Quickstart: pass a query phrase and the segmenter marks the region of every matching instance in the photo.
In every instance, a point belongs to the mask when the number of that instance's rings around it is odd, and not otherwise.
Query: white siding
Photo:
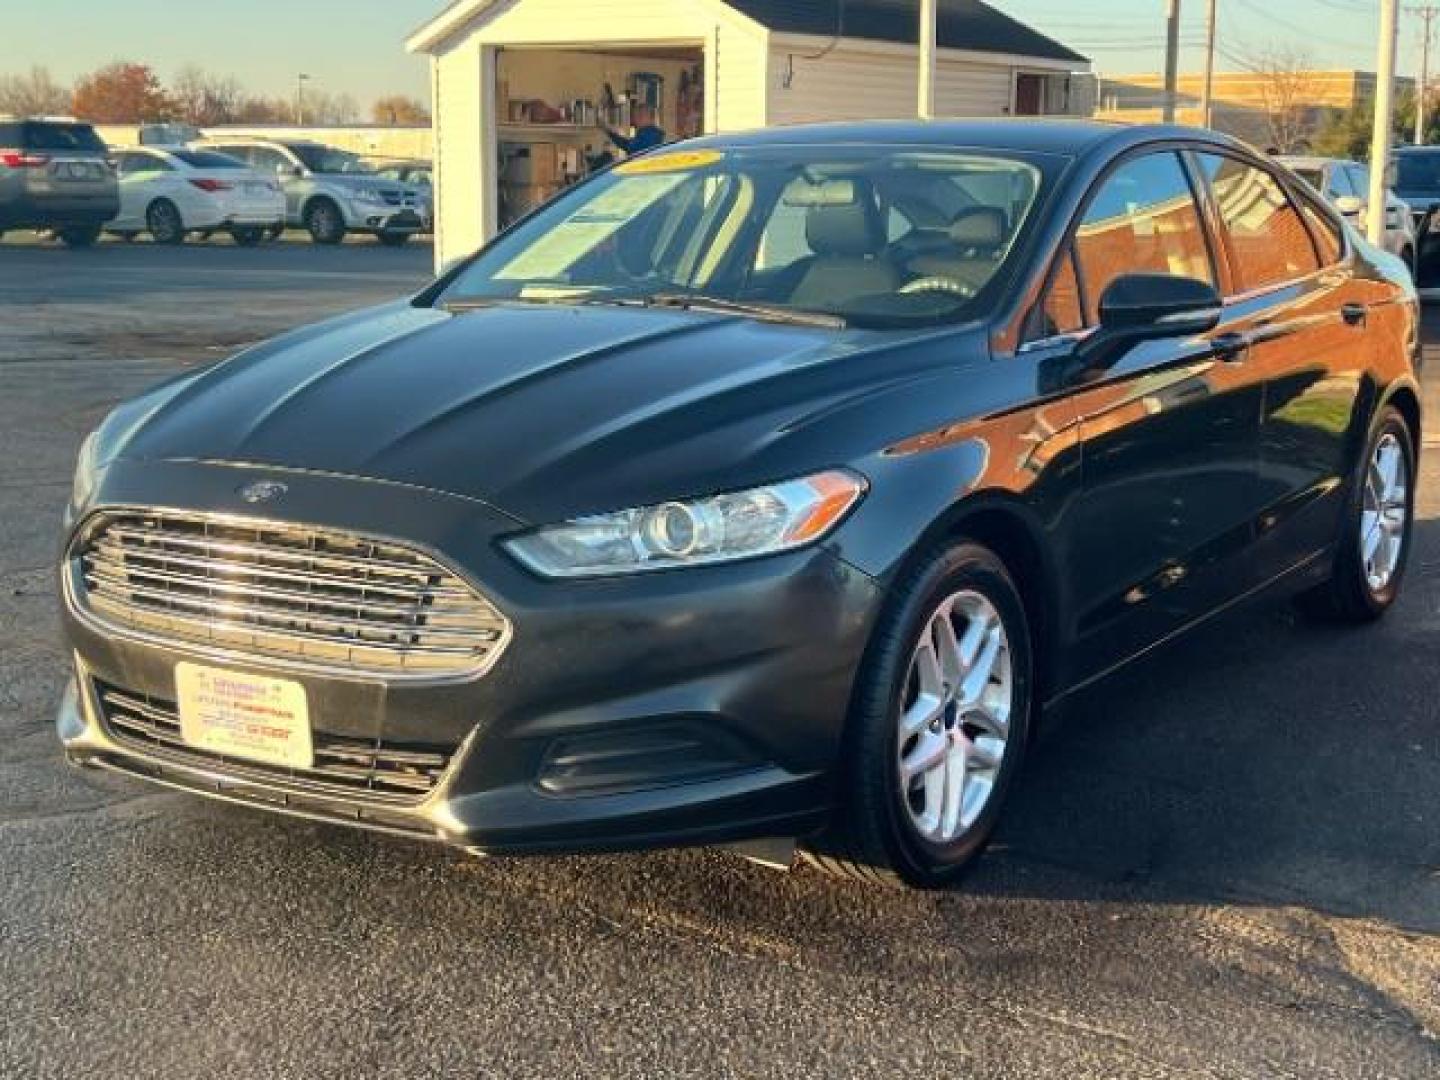
[[[432,110],[435,139],[436,228],[435,255],[437,269],[478,248],[484,239],[482,180],[491,170],[484,165],[483,154],[487,141],[482,130],[481,97],[477,90],[481,79],[481,53],[477,42],[463,39],[432,58],[433,97]]]
[[[794,45],[776,41],[770,47],[769,120],[773,125],[878,118],[912,118],[918,111],[918,56],[913,52],[844,45],[820,59],[805,59],[818,51],[807,45],[807,51],[796,51]],[[1007,65],[941,58],[937,65],[936,96],[937,116],[996,116],[1008,113],[1012,103],[1013,69]],[[788,88],[784,85],[793,55],[793,77]]]

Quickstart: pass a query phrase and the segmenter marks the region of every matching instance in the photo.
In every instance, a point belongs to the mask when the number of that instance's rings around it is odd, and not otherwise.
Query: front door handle
[[[1343,321],[1350,326],[1362,326],[1366,323],[1367,311],[1365,305],[1354,302],[1343,304],[1340,310]]]
[[[1223,362],[1228,363],[1239,363],[1244,361],[1247,357],[1250,345],[1250,340],[1248,336],[1241,333],[1231,332],[1218,335],[1211,341],[1215,356]]]

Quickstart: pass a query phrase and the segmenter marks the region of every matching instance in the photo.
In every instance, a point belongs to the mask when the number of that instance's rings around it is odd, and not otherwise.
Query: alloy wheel
[[[1376,444],[1367,470],[1360,526],[1361,553],[1368,589],[1377,594],[1386,589],[1401,564],[1406,537],[1409,502],[1409,469],[1404,451],[1396,435],[1387,432]]]
[[[902,800],[913,829],[930,843],[951,844],[973,826],[990,800],[1010,741],[1010,718],[1015,698],[1011,651],[1003,620],[993,603],[977,591],[964,590],[947,597],[930,616],[912,653],[898,708],[897,767]]]

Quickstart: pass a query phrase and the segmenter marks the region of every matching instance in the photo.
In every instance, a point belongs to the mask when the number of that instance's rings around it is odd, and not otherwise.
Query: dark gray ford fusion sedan
[[[480,853],[532,853],[729,842],[781,861],[799,844],[821,866],[866,880],[938,886],[954,879],[989,836],[1044,708],[1192,625],[1272,586],[1297,593],[1306,610],[1356,623],[1379,617],[1396,598],[1405,571],[1420,432],[1416,297],[1403,264],[1364,243],[1292,176],[1234,142],[1192,130],[1042,121],[806,127],[696,141],[635,158],[564,194],[414,298],[296,331],[121,405],[83,445],[59,574],[76,673],[57,720],[70,759],[241,804],[447,842]]]

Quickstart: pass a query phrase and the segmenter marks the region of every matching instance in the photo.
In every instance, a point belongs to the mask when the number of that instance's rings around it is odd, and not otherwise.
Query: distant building
[[[1314,134],[1331,116],[1374,100],[1377,80],[1373,72],[1350,70],[1312,70],[1267,75],[1255,72],[1215,72],[1212,110],[1215,128],[1262,146],[1273,141],[1273,128],[1266,116],[1283,109],[1291,113],[1287,126]],[[1096,117],[1128,123],[1150,123],[1160,120],[1165,102],[1164,77],[1160,74],[1106,76],[1098,81]],[[1179,123],[1199,125],[1202,121],[1200,105],[1204,76],[1189,72],[1179,77],[1176,118]],[[1396,78],[1398,92],[1414,91],[1414,79]]]

